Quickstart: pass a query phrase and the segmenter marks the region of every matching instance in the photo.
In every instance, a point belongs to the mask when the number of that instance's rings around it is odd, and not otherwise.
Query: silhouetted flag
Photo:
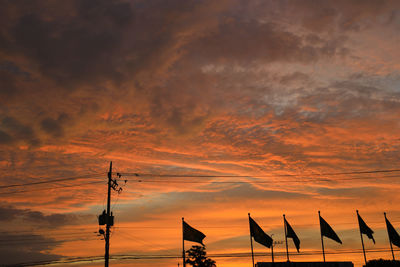
[[[287,221],[285,218],[286,234],[287,232],[286,237],[292,238],[298,252],[299,252],[300,245],[300,241],[293,229]]]
[[[390,242],[398,247],[400,247],[400,237],[396,230],[395,229],[392,225],[387,218],[385,218],[386,222],[387,229],[390,241]]]
[[[206,236],[201,232],[187,224],[185,221],[182,221],[183,225],[183,239],[186,240],[199,243],[203,245],[204,247],[203,240]]]
[[[273,241],[271,237],[267,235],[257,223],[249,216],[250,232],[255,241],[269,248],[271,247]]]
[[[366,225],[366,224],[359,214],[357,213],[359,225],[360,231],[363,234],[367,235],[369,239],[373,239],[372,240],[375,245],[375,241],[373,235],[374,231]]]
[[[342,244],[342,242],[335,232],[327,222],[320,216],[319,215],[320,223],[321,235],[322,235],[331,239],[341,244]]]

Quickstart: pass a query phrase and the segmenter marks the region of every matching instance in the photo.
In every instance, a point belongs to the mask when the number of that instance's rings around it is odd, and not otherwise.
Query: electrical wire
[[[159,250],[160,248],[164,250],[174,252],[174,250],[166,247],[159,244],[156,244],[148,242],[136,236],[135,236],[130,232],[124,231],[123,235],[122,233],[118,235],[122,235],[126,238],[127,238],[136,242],[139,242],[146,246],[152,247],[157,246],[158,246]]]
[[[205,184],[209,183],[214,184],[279,184],[287,182],[294,183],[317,182],[334,182],[341,181],[364,180],[362,179],[369,180],[373,179],[375,180],[379,179],[392,178],[400,178],[400,176],[394,176],[370,177],[357,177],[338,179],[325,179],[327,178],[320,179],[316,178],[312,179],[292,180],[276,180],[262,181],[258,180],[236,181],[224,181],[208,180],[204,181],[172,180],[145,180],[140,179],[130,180],[131,182],[146,183],[156,183],[163,184],[167,183],[172,184]],[[92,182],[85,182],[77,184],[69,185],[53,186],[48,188],[44,188],[24,190],[16,191],[3,192],[0,194],[6,195],[13,194],[26,193],[38,191],[45,191],[60,188],[76,187],[84,185],[107,183],[104,181],[94,181]]]
[[[312,182],[329,182],[344,181],[361,180],[366,179],[364,180],[387,178],[400,178],[400,176],[385,176],[381,177],[358,177],[339,179],[324,179],[302,180],[283,180],[261,181],[256,180],[240,181],[217,181],[213,180],[201,181],[196,181],[174,180],[131,180],[131,182],[146,183],[160,183],[183,184],[204,184],[208,183],[217,184],[273,184],[289,182],[297,183]],[[70,185],[54,186],[47,188],[43,188],[17,191],[3,192],[0,194],[12,194],[25,193],[39,191],[45,191],[54,189],[61,188],[75,187],[83,185],[96,184],[107,183],[104,181],[95,181],[93,182],[87,182],[76,184]]]
[[[175,174],[165,174],[133,173],[119,173],[123,176],[129,176],[152,177],[186,177],[207,178],[219,178],[223,177],[230,178],[244,178],[248,177],[261,178],[265,178],[277,176],[291,177],[306,176],[328,176],[341,175],[364,174],[383,173],[400,172],[400,169],[391,169],[387,170],[376,170],[362,171],[340,172],[321,173],[299,174],[281,174],[259,175],[205,175]]]
[[[243,181],[197,181],[165,180],[156,180],[138,179],[133,181],[149,183],[177,183],[198,184],[210,182],[218,184],[219,183],[223,184],[226,183],[232,184],[233,183],[245,183],[264,184],[290,182],[305,182],[309,181],[316,182],[331,182],[340,181],[363,180],[389,178],[399,178],[400,176],[396,175],[373,177],[351,177],[335,179],[321,178],[307,178],[307,176],[330,176],[345,175],[364,174],[389,173],[400,172],[400,169],[392,169],[390,170],[373,170],[365,171],[343,172],[330,173],[308,174],[282,174],[260,175],[201,175],[179,174],[161,174],[119,173],[123,176],[131,176],[149,178],[155,177],[162,178],[260,178],[283,177],[296,177],[303,176],[303,179],[299,180],[281,180],[259,181],[255,180]],[[7,185],[1,185],[0,189],[7,189],[11,188],[46,184],[58,182],[79,180],[80,179],[99,179],[92,176],[102,174],[106,172],[99,172],[86,175],[78,176],[43,180],[35,182],[17,184]],[[34,191],[41,191],[42,189],[37,190],[27,190],[7,192],[3,194],[9,194],[22,193]],[[76,185],[64,185],[66,186],[54,187],[55,188],[72,187]],[[78,186],[84,183],[82,183],[77,185]]]
[[[13,194],[25,193],[39,191],[48,191],[53,189],[62,188],[75,187],[85,185],[94,184],[98,184],[107,183],[103,181],[94,181],[92,182],[85,182],[77,184],[70,185],[56,186],[51,187],[47,188],[43,188],[27,190],[14,191],[6,192],[1,192],[2,195]]]
[[[104,256],[90,256],[86,257],[75,257],[65,258],[61,260],[53,260],[36,262],[32,262],[22,263],[11,265],[5,265],[9,267],[16,266],[26,266],[49,265],[56,265],[61,264],[85,262],[91,261],[91,262],[104,260]],[[125,254],[123,255],[116,255],[110,256],[110,260],[114,261],[135,260],[149,260],[176,259],[180,259],[183,257],[179,254],[172,255],[164,254]],[[251,252],[237,252],[235,253],[229,253],[207,254],[208,258],[251,258]],[[330,255],[359,254],[363,253],[361,249],[348,249],[350,250],[325,251],[325,254]],[[311,250],[302,252],[296,254],[296,256],[309,256],[320,255],[323,253],[318,250]],[[377,248],[373,249],[366,249],[365,251],[369,253],[375,253],[390,252],[391,250],[387,248]],[[287,255],[285,251],[277,251],[273,254],[278,257]],[[254,255],[260,257],[270,255],[270,253],[255,252]],[[400,249],[392,249],[397,252],[400,251]]]
[[[376,180],[390,178],[400,178],[400,176],[396,175],[391,176],[369,177],[352,177],[335,179],[321,178],[304,179],[290,180],[270,180],[266,181],[260,180],[249,180],[243,181],[237,180],[229,181],[207,180],[200,181],[190,180],[164,180],[150,179],[152,180],[141,179],[129,180],[133,182],[144,183],[171,183],[180,184],[178,183],[185,184],[203,184],[207,183],[218,184],[273,184],[289,182],[292,183],[317,182],[334,182],[343,181],[366,180]],[[226,176],[222,177],[214,177],[190,176],[190,178],[227,178]],[[255,178],[248,176],[237,176],[231,178]]]
[[[75,239],[51,240],[35,240],[37,241],[30,239],[22,240],[9,240],[5,243],[0,243],[0,247],[8,246],[11,245],[15,245],[20,243],[26,246],[30,245],[41,244],[56,244],[70,242],[85,241],[85,242],[97,240],[97,238],[75,238]],[[35,241],[33,242],[28,242],[30,241]]]
[[[86,175],[75,176],[73,177],[63,178],[47,179],[35,182],[32,182],[20,184],[4,185],[0,186],[0,190],[1,189],[16,187],[28,186],[35,185],[44,184],[57,182],[66,181],[77,180],[81,179],[96,178],[91,176],[96,175],[98,175],[104,172],[99,172],[101,173],[94,173]]]

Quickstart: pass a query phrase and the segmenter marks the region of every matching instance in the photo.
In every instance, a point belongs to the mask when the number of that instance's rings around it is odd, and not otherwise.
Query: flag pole
[[[182,253],[183,263],[183,267],[187,266],[186,265],[185,260],[185,255],[184,240],[184,229],[183,227],[184,217],[182,217]]]
[[[284,222],[284,228],[285,236],[286,246],[287,262],[290,262],[289,257],[288,247],[287,234],[287,230],[286,223],[285,214],[283,214]]]
[[[320,211],[318,211],[320,223],[320,226],[321,240],[322,245],[323,259],[325,263],[325,258],[324,245],[322,231],[321,226]]]
[[[274,266],[274,257],[273,250],[274,242],[272,239],[271,250],[272,263]],[[271,239],[273,235],[274,234],[271,234]]]
[[[250,213],[248,213],[249,220],[250,232],[250,238],[251,248],[252,262],[252,266],[255,267],[254,262],[254,257],[253,248],[252,237],[251,232],[250,217]]]
[[[388,230],[388,234],[390,246],[392,254],[393,260],[394,262],[395,260],[395,258],[393,250],[391,238]],[[384,214],[386,225],[387,223],[386,212],[384,212]]]
[[[365,262],[366,266],[367,264],[365,249],[363,239],[363,238],[360,226],[360,221],[359,223],[359,227],[361,240],[363,252]],[[359,220],[359,214],[357,209],[356,211],[357,215],[357,219]]]

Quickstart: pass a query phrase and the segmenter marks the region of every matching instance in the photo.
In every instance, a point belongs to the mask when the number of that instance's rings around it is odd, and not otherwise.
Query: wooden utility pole
[[[108,171],[107,198],[107,210],[103,210],[102,214],[98,215],[99,226],[106,225],[106,233],[103,229],[99,229],[99,236],[103,235],[105,242],[105,257],[104,255],[105,263],[105,267],[109,267],[109,258],[110,236],[110,229],[114,224],[114,218],[113,214],[111,210],[111,188],[119,194],[123,191],[122,187],[118,184],[117,179],[122,177],[120,173],[116,173],[117,178],[112,179],[112,162],[110,162],[109,173]],[[125,180],[126,185],[127,180]]]
[[[110,163],[110,166],[108,174],[108,189],[107,208],[107,214],[106,227],[105,246],[105,267],[108,267],[109,265],[109,248],[110,244],[109,243],[110,233],[111,219],[111,215],[110,204],[111,200],[112,172],[112,160]]]

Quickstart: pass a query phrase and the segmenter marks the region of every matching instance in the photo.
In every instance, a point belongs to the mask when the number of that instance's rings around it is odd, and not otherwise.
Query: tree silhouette
[[[206,250],[205,246],[201,246],[195,245],[185,252],[188,254],[188,259],[186,259],[186,263],[187,263],[194,267],[216,267],[215,261],[206,257]]]

